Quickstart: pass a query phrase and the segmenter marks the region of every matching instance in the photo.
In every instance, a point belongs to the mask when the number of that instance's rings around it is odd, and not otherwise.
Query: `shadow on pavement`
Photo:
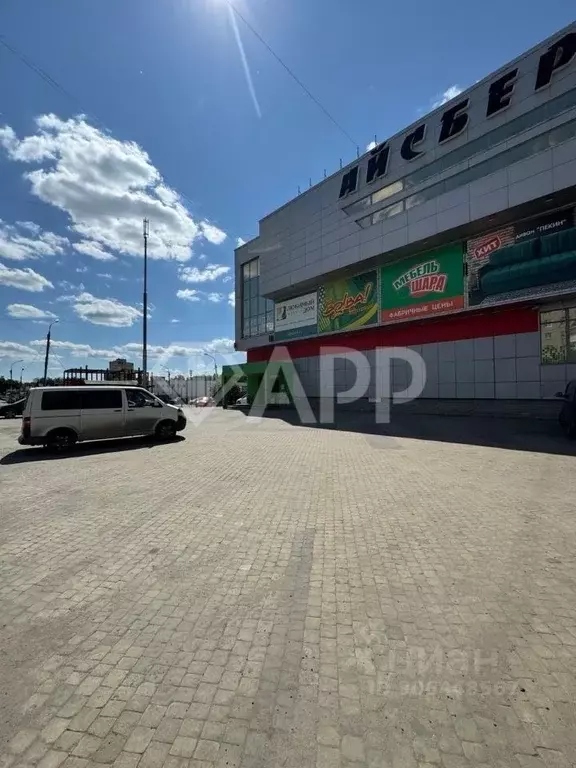
[[[119,452],[143,449],[159,448],[171,444],[184,441],[186,437],[179,435],[168,442],[156,442],[150,437],[121,438],[81,443],[62,453],[52,452],[41,447],[34,447],[24,448],[11,452],[0,459],[0,464],[5,465],[32,462],[68,459],[80,456],[84,456],[115,452]]]
[[[513,450],[572,456],[576,456],[576,442],[565,437],[556,421],[541,419],[490,417],[483,417],[467,415],[429,415],[401,414],[399,407],[393,411],[390,424],[376,424],[373,412],[343,411],[336,413],[334,423],[320,423],[316,413],[317,422],[310,424],[302,423],[296,410],[288,408],[269,408],[264,413],[252,414],[245,407],[241,411],[246,415],[257,415],[267,419],[278,420],[296,426],[356,433],[371,436],[398,437],[428,441],[494,447]]]

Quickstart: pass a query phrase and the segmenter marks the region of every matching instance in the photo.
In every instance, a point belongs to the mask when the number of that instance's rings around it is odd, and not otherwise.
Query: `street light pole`
[[[23,362],[23,360],[16,360],[11,363],[10,370],[10,379],[12,382],[13,378],[13,366],[17,364]]]
[[[217,381],[218,375],[217,363],[215,357],[210,354],[206,353],[203,354],[213,360],[214,366],[214,372],[215,378]]]
[[[58,323],[58,320],[53,320],[49,325],[46,340],[46,347],[44,367],[44,373],[43,380],[44,386],[46,386],[48,369],[49,357],[51,338],[51,329],[53,324]]]
[[[142,359],[143,379],[142,386],[147,387],[147,259],[149,228],[149,222],[147,218],[143,218],[143,225],[144,253],[143,295],[143,340]]]
[[[23,367],[21,368],[20,379],[20,387],[22,390],[23,376],[23,372],[25,369],[25,367]]]
[[[217,389],[218,371],[215,357],[208,353],[203,352],[203,354],[211,359],[214,363],[214,386],[213,393],[216,397]],[[219,392],[219,393],[221,397],[221,392]]]

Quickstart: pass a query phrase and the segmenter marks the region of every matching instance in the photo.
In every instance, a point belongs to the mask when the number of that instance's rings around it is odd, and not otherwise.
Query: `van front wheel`
[[[174,439],[176,435],[176,424],[172,421],[163,421],[158,424],[156,428],[155,433],[157,439],[163,441]]]
[[[46,447],[50,450],[60,452],[70,449],[77,442],[77,436],[72,430],[64,429],[58,429],[48,433],[46,440]]]

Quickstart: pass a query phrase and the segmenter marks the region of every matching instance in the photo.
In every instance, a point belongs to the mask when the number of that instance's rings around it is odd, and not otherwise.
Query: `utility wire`
[[[356,149],[359,145],[336,119],[312,93],[293,71],[273,49],[264,38],[241,13],[230,0],[226,0],[230,8],[275,59],[306,94],[345,137],[352,143]]]
[[[35,63],[21,51],[9,43],[3,35],[0,35],[0,44],[7,50],[19,59],[30,69],[49,85],[53,88],[57,90],[69,99],[77,102],[77,99],[48,74],[44,69]]]
[[[226,0],[231,10],[260,42],[266,49],[311,100],[356,149],[359,145],[320,101],[276,52],[266,40],[230,0]],[[78,106],[92,121],[108,130],[106,126],[96,116],[85,111],[77,98],[68,91],[43,68],[15,46],[9,43],[4,36],[0,34],[0,44],[49,85]],[[180,194],[192,204],[192,200],[182,193]]]
[[[69,100],[75,104],[76,108],[80,110],[81,114],[86,116],[93,124],[98,126],[109,134],[113,133],[104,122],[95,115],[83,109],[81,102],[76,96],[67,90],[56,80],[52,77],[39,65],[15,46],[9,43],[3,35],[0,35],[0,44],[8,51],[16,57],[27,67],[51,87]],[[182,191],[178,190],[178,195],[189,203],[194,208],[196,203]]]

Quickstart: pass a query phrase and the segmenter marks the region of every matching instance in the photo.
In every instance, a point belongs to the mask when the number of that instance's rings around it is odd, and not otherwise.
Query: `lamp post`
[[[12,362],[10,368],[10,379],[12,382],[13,378],[13,366],[17,364],[23,362],[23,360],[21,359]]]
[[[23,377],[23,373],[25,369],[25,366],[23,366],[22,368],[21,366],[20,379],[20,389],[22,389]]]
[[[214,386],[213,395],[216,396],[216,395],[217,389],[216,391],[218,376],[218,372],[217,365],[215,357],[208,353],[203,352],[203,354],[211,359],[214,363]],[[218,392],[218,393],[221,398],[221,392]]]
[[[147,308],[148,304],[147,289],[147,272],[149,225],[148,219],[144,217],[143,222],[144,264],[143,267],[143,325],[142,329],[143,333],[142,352],[142,372],[143,380],[141,385],[147,389],[148,383],[148,369],[147,330]]]
[[[44,367],[44,372],[43,381],[45,387],[46,385],[47,379],[49,358],[51,337],[51,329],[53,325],[59,322],[57,319],[52,321],[49,325],[46,340],[46,347]]]
[[[215,379],[219,378],[218,377],[218,372],[217,365],[215,357],[208,353],[202,353],[213,361],[214,365],[214,371]]]

